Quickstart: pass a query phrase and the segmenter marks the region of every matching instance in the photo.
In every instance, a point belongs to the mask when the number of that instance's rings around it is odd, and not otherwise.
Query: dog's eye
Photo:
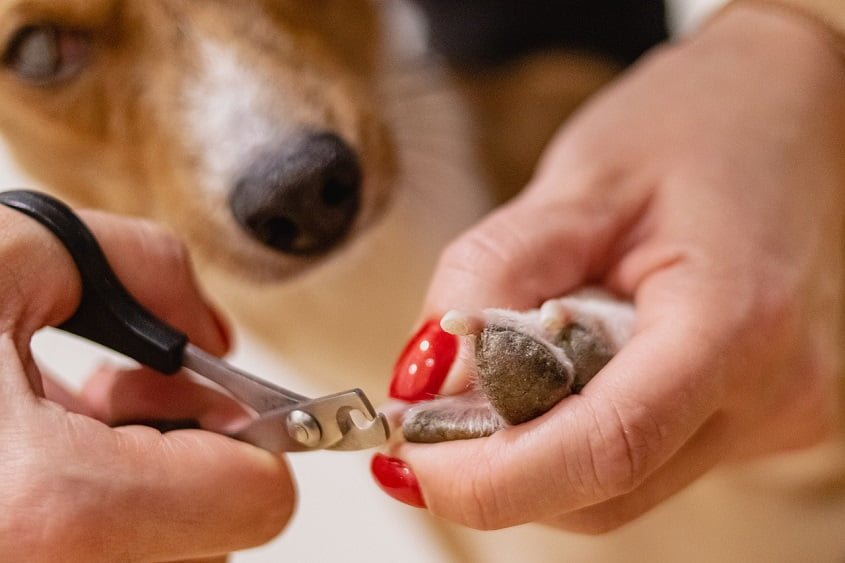
[[[84,33],[60,28],[52,25],[35,25],[22,28],[13,36],[3,56],[3,63],[25,80],[38,84],[52,83],[73,76],[82,68],[87,57],[89,40]]]

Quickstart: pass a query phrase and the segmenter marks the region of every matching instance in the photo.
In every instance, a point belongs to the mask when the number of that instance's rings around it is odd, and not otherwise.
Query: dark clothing
[[[454,64],[467,65],[499,63],[540,49],[557,48],[573,49],[602,54],[623,64],[630,64],[648,49],[667,38],[666,16],[663,0],[414,0],[428,17],[433,48]]]

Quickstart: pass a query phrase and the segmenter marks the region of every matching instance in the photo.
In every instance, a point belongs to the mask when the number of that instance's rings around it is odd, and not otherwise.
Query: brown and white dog
[[[302,3],[294,0],[223,0],[213,2],[90,0],[62,1],[0,1],[0,129],[14,156],[31,175],[74,204],[153,218],[167,226],[188,245],[212,293],[235,315],[271,341],[293,366],[336,387],[354,382],[377,388],[412,319],[439,247],[487,209],[489,199],[481,189],[459,104],[433,70],[397,75],[383,56],[377,7],[365,0]],[[305,274],[312,266],[326,262],[330,265]]]
[[[209,290],[245,326],[276,349],[293,368],[332,390],[358,385],[375,395],[384,388],[390,365],[416,315],[428,278],[442,246],[486,211],[494,200],[489,184],[507,192],[521,183],[550,131],[575,104],[614,73],[609,65],[554,55],[540,57],[514,72],[462,78],[462,89],[476,109],[485,138],[477,146],[461,100],[436,67],[393,60],[383,42],[381,12],[389,7],[367,0],[220,0],[191,2],[184,0],[0,0],[0,132],[18,161],[36,179],[73,204],[152,218],[166,225],[189,246]],[[451,541],[469,560],[512,560],[526,557],[526,544],[546,546],[549,534],[531,529]],[[565,551],[616,560],[619,553],[637,559],[629,546],[638,544],[636,534],[595,544],[555,534],[555,547],[542,547],[536,561]],[[537,97],[532,84],[542,84],[545,97],[557,101],[545,119],[513,118],[512,108],[550,110],[548,105],[520,102]],[[562,82],[532,81],[527,74],[549,77],[548,68],[567,68]],[[489,183],[476,164],[478,146],[491,171]],[[507,126],[508,142],[499,133]]]
[[[525,88],[525,70],[463,81],[487,119],[479,123],[499,163],[502,143],[490,129],[507,123],[509,144],[521,147],[522,165],[512,156],[500,182],[484,182],[476,164],[477,150],[461,102],[435,67],[400,68],[384,46],[381,16],[386,7],[367,0],[339,0],[303,3],[297,0],[218,0],[213,2],[97,0],[0,0],[0,131],[15,157],[32,176],[75,205],[152,218],[166,225],[186,243],[201,269],[204,282],[230,312],[271,343],[293,367],[338,387],[353,381],[368,388],[379,387],[413,319],[440,248],[485,211],[493,199],[485,184],[513,189],[526,175],[553,126],[543,125],[544,131],[514,127],[514,122],[553,124],[612,73],[609,65],[572,57],[534,62],[539,76],[551,65],[566,65],[579,75],[565,72],[550,93],[548,78],[542,88],[561,101],[547,119],[506,117],[500,107],[532,108],[540,104],[519,104],[518,96],[536,100],[537,92]],[[484,104],[483,93],[494,90],[502,105]]]

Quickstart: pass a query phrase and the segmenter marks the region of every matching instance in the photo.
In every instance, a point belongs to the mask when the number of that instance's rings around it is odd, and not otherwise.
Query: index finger
[[[589,207],[589,202],[569,201],[559,198],[538,197],[530,190],[511,203],[501,208],[461,236],[444,251],[437,266],[424,306],[426,316],[438,316],[451,309],[478,310],[491,307],[521,309],[537,307],[544,300],[562,295],[583,283],[589,276],[590,272],[605,257],[608,246],[617,234],[616,220],[609,210],[602,213],[582,208]],[[617,203],[608,203],[608,208],[616,207]]]
[[[228,331],[197,285],[184,247],[173,238],[150,223],[93,212],[81,214],[99,241],[114,271],[132,294],[154,314],[188,334],[190,339],[211,353],[222,354],[227,350],[229,343]],[[54,235],[38,222],[18,212],[3,207],[0,212],[5,217],[1,226],[7,231],[3,246],[3,269],[0,273],[0,292],[7,306],[0,317],[0,332],[8,333],[25,367],[24,372],[28,381],[8,382],[21,384],[19,389],[26,393],[33,391],[39,396],[42,392],[40,378],[30,356],[29,344],[32,334],[43,326],[60,324],[70,317],[78,304],[81,291],[79,277],[71,257]],[[15,401],[22,395],[15,393]]]
[[[184,245],[162,228],[149,221],[120,217],[97,211],[82,211],[80,215],[95,235],[116,275],[136,299],[158,317],[186,333],[191,341],[213,354],[222,355],[228,350],[230,343],[229,329],[202,291],[196,279],[189,255]]]

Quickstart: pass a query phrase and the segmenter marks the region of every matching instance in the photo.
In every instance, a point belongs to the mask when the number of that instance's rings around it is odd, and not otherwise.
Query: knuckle
[[[607,499],[626,494],[634,490],[644,482],[654,464],[653,456],[660,451],[663,439],[659,426],[644,405],[635,404],[617,405],[609,401],[602,411],[594,414],[594,428],[590,435],[588,450],[590,458],[589,466],[591,473],[588,482],[592,482],[595,493],[600,499]]]
[[[607,155],[607,138],[597,134],[587,126],[567,129],[555,142],[555,147],[548,160],[533,179],[529,187],[536,187],[542,191],[552,191],[572,203],[581,203],[593,206],[607,205],[616,195],[622,195],[629,183],[626,179],[630,177],[634,165],[621,155],[608,159],[597,155]],[[551,168],[554,173],[544,173],[547,167]]]
[[[473,272],[480,270],[490,271],[494,275],[500,274],[502,268],[507,266],[507,261],[500,251],[493,243],[488,235],[481,231],[472,231],[449,245],[442,254],[440,266],[446,269]]]

